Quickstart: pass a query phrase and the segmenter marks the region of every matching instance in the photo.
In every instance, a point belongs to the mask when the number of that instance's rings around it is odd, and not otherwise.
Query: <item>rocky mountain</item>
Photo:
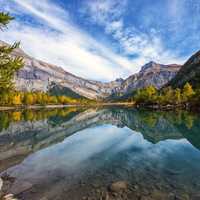
[[[170,82],[168,85],[170,85],[175,88],[176,87],[183,87],[183,85],[187,82],[189,82],[194,87],[200,86],[200,51],[198,51],[191,57],[189,59],[181,68],[179,72],[177,74]]]
[[[149,62],[141,68],[140,72],[132,75],[123,81],[119,87],[115,89],[115,94],[118,94],[118,96],[122,96],[126,94],[132,93],[135,89],[142,88],[146,87],[150,85],[154,85],[158,90],[160,88],[171,80],[176,74],[179,70],[181,66],[179,65],[174,64],[168,65],[164,65],[153,62]]]
[[[86,97],[90,99],[105,99],[109,97],[116,96],[123,96],[129,94],[136,89],[139,88],[145,87],[149,85],[153,85],[157,88],[160,88],[172,79],[176,74],[181,67],[178,65],[163,65],[152,62],[147,64],[142,67],[140,72],[131,76],[124,80],[122,79],[117,79],[113,81],[105,83],[98,81],[88,80],[74,75],[66,71],[62,68],[36,59],[28,55],[20,49],[18,49],[13,52],[13,56],[20,56],[24,58],[25,64],[24,68],[19,71],[16,75],[15,79],[16,89],[24,91],[43,91],[45,92],[51,90],[55,85],[60,88],[67,88],[70,92]],[[0,41],[0,45],[8,45],[1,41]]]

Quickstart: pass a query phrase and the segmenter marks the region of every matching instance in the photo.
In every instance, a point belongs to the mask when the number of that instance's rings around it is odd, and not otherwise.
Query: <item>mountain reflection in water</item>
[[[139,198],[146,195],[151,199],[170,199],[173,194],[175,199],[177,195],[184,199],[188,198],[191,199],[198,197],[200,185],[200,116],[185,111],[173,112],[160,112],[140,111],[132,109],[120,108],[116,108],[87,109],[69,108],[69,109],[35,110],[7,112],[0,113],[0,168],[1,176],[11,177],[12,181],[8,185],[5,192],[14,193],[20,199],[41,199],[45,197],[47,199],[79,199],[89,196],[99,199],[99,195],[96,190],[107,191],[107,187],[113,182],[120,180],[126,180],[129,184],[130,190],[126,197],[119,197],[123,199],[130,199]]]

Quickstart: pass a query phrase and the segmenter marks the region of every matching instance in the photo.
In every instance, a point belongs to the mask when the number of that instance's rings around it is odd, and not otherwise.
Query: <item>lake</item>
[[[3,181],[1,195],[14,194],[17,199],[32,200],[130,200],[176,200],[200,200],[200,115],[183,111],[166,112],[138,110],[130,108],[115,107],[82,109],[73,107],[61,109],[47,109],[0,112],[0,175]]]

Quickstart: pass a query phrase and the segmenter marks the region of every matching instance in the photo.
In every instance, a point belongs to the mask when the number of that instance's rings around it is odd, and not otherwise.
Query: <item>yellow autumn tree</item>
[[[42,95],[42,104],[45,104],[43,105],[48,104],[48,95],[44,93]]]
[[[20,121],[22,116],[22,113],[19,111],[15,111],[17,112],[13,112],[12,115],[12,119],[15,121]]]
[[[24,103],[27,105],[33,105],[34,103],[34,98],[32,94],[30,93],[26,93],[24,96]]]
[[[181,95],[181,90],[178,88],[177,87],[174,91],[174,97],[173,97],[175,105],[176,104],[180,104],[182,100]]]
[[[59,103],[64,104],[65,102],[65,96],[59,96],[58,99]]]
[[[21,105],[22,104],[21,97],[21,96],[18,92],[16,95],[15,93],[12,97],[12,104],[18,106],[16,105]]]
[[[49,103],[53,104],[57,104],[58,100],[57,100],[56,96],[49,96]]]
[[[39,104],[43,104],[43,94],[40,92],[39,91],[36,95],[36,103]]]
[[[182,93],[182,97],[184,102],[186,102],[190,100],[191,98],[195,93],[192,87],[189,83],[186,83],[183,88]]]
[[[152,86],[149,86],[145,88],[137,90],[135,95],[134,96],[134,100],[135,100],[139,103],[141,102],[146,103],[150,103],[155,101],[157,97],[157,90],[154,86],[150,85]]]

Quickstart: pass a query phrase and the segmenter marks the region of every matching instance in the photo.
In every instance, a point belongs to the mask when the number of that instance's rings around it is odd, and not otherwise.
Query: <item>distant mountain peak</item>
[[[151,61],[149,62],[143,66],[141,68],[140,73],[144,72],[148,70],[156,67],[160,67],[162,65],[160,64],[159,64],[153,61]]]
[[[150,65],[159,64],[153,61],[148,62],[146,65]]]
[[[114,80],[117,82],[123,82],[125,80],[122,78],[118,78]]]
[[[180,65],[176,64],[170,64],[166,65],[157,63],[153,61],[150,61],[150,62],[141,67],[141,69],[139,73],[152,72],[164,70],[166,70],[166,68],[170,70],[176,70],[180,68]]]

